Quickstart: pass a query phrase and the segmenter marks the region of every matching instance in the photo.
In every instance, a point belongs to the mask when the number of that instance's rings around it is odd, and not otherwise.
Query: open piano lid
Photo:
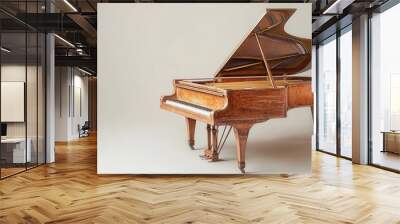
[[[293,36],[285,32],[284,27],[289,18],[293,15],[296,9],[267,9],[267,13],[262,17],[260,21],[226,63],[216,75],[217,77],[226,76],[278,76],[295,74],[309,69],[311,64],[311,40]]]

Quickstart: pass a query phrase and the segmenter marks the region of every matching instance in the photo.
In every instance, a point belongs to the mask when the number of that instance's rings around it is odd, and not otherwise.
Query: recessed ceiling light
[[[337,0],[331,4],[327,9],[326,8],[322,14],[342,14],[344,9],[354,2],[356,0]]]
[[[75,48],[75,45],[68,41],[62,37],[56,34],[53,35],[63,42],[73,48]]]
[[[64,3],[68,5],[74,12],[78,12],[78,11],[68,0],[64,0]]]
[[[12,51],[4,47],[1,47],[1,49],[0,47],[1,51],[8,53],[9,53]]]
[[[90,76],[94,75],[93,74],[85,70],[78,67],[78,71],[79,70],[84,73]]]

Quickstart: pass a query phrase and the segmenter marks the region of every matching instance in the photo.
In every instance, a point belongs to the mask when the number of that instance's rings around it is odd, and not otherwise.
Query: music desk
[[[20,163],[31,162],[32,155],[31,152],[31,147],[32,143],[30,138],[24,139],[26,138],[4,138],[6,139],[1,139],[1,156],[6,162],[7,163],[19,164]],[[26,150],[26,154],[25,151],[25,145],[27,145]],[[25,139],[26,141],[29,144],[25,144]]]

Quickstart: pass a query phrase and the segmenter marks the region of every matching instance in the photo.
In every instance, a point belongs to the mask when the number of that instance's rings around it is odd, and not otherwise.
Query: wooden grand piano
[[[244,174],[246,144],[250,128],[256,123],[263,122],[273,118],[282,118],[286,117],[288,109],[313,105],[313,97],[311,87],[311,78],[298,76],[296,74],[310,69],[311,59],[311,40],[292,36],[284,31],[285,24],[296,9],[267,9],[266,13],[218,73],[211,79],[181,80],[174,80],[174,94],[161,97],[160,108],[182,115],[186,118],[189,145],[193,148],[196,120],[207,123],[208,146],[204,151],[204,157],[211,161],[218,161],[219,153],[229,133],[224,131],[229,127],[229,131],[233,128],[236,140],[238,167]],[[218,139],[218,126],[225,126],[222,136]]]

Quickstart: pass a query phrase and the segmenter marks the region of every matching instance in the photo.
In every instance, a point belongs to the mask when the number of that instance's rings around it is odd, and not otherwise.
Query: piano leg
[[[218,161],[219,157],[218,152],[218,130],[217,126],[213,126],[207,125],[208,143],[208,148],[204,150],[204,157],[208,159],[213,162],[214,161]],[[210,130],[211,128],[211,132]]]
[[[310,107],[312,117],[314,120],[314,107],[312,104]]]
[[[245,123],[243,124],[237,124],[233,125],[237,150],[237,154],[238,166],[241,172],[245,174],[245,153],[248,135],[249,131],[253,124]]]
[[[196,120],[190,118],[186,118],[187,129],[188,139],[188,143],[191,149],[194,149],[194,145],[195,143],[194,139],[196,123]]]
[[[211,144],[211,136],[212,138],[211,133],[211,125],[207,124],[207,143],[208,149],[211,149],[212,145]]]

